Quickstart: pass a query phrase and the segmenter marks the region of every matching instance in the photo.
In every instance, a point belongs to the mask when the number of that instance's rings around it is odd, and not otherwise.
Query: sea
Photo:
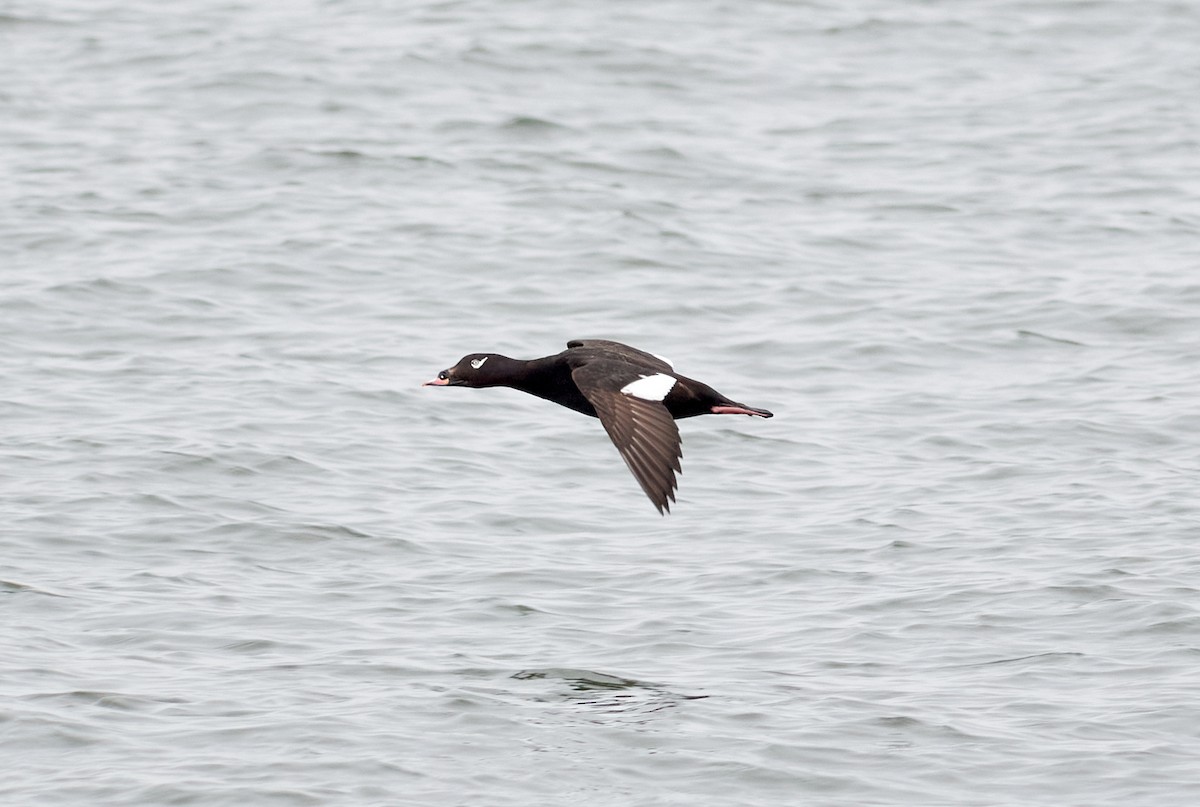
[[[1200,803],[1200,6],[1192,0],[195,0],[4,0],[0,13],[0,800],[11,807],[327,807],[1154,807]],[[551,356],[575,338],[612,338],[670,358],[678,371],[776,416],[685,419],[679,501],[660,517],[596,420],[512,390],[420,387],[468,353]]]

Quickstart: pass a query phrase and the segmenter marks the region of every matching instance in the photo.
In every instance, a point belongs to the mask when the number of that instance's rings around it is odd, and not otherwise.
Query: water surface
[[[1198,9],[1175,2],[526,2],[50,3],[11,2],[0,16],[6,80],[0,94],[0,696],[4,804],[381,805],[1162,805],[1200,798],[1200,591],[1200,416]],[[516,392],[422,389],[416,385],[471,351],[541,357],[579,336],[617,338],[673,358],[677,368],[777,417],[688,419],[678,506],[659,519],[595,421]]]

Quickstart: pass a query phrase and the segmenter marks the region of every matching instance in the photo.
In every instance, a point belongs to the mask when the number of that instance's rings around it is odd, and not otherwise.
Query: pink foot
[[[760,410],[737,406],[728,406],[721,405],[712,407],[710,411],[714,414],[735,414],[764,417],[765,418],[772,417],[772,413],[765,410]]]

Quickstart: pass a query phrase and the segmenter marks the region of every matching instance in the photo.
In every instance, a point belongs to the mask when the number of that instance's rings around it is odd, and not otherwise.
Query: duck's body
[[[741,414],[770,418],[773,413],[732,401],[702,382],[677,374],[667,360],[617,342],[605,340],[571,340],[563,353],[532,360],[517,360],[496,354],[470,354],[424,386],[511,387],[599,419],[632,472],[660,513],[668,511],[677,485],[675,473],[680,472],[681,442],[674,420],[705,414]]]

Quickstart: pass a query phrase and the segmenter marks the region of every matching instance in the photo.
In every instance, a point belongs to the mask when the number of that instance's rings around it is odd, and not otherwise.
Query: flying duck
[[[676,373],[668,360],[612,340],[587,339],[569,341],[564,352],[538,359],[519,360],[492,353],[474,353],[465,357],[421,386],[510,387],[553,402],[590,416],[598,418],[636,479],[660,514],[668,511],[677,487],[676,472],[681,473],[681,439],[674,420],[708,414],[735,414],[771,418],[772,412],[732,401],[706,384]]]

